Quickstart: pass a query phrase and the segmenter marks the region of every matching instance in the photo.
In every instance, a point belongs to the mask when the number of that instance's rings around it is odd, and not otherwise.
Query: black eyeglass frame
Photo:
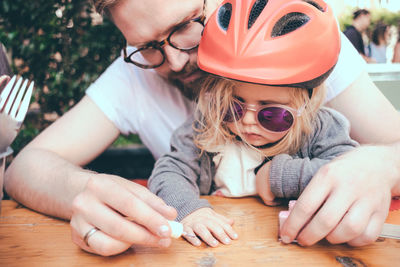
[[[124,62],[131,63],[141,68],[146,69],[151,69],[159,67],[164,64],[166,58],[164,50],[161,48],[167,44],[176,49],[180,51],[190,51],[197,48],[199,44],[193,47],[189,48],[181,48],[177,47],[172,43],[171,43],[170,39],[173,34],[187,25],[191,23],[200,23],[204,28],[205,22],[204,24],[206,18],[203,11],[202,15],[198,17],[185,22],[181,24],[176,26],[170,33],[167,38],[161,41],[152,41],[134,51],[128,55],[127,54],[126,45],[123,49],[124,57]],[[149,48],[159,50],[163,58],[160,64],[152,65],[144,65],[137,62],[131,60],[131,58],[134,54]]]

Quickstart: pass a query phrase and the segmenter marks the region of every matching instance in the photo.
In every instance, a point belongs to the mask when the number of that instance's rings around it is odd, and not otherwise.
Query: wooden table
[[[311,247],[304,248],[294,244],[284,245],[277,241],[277,224],[278,212],[285,207],[266,207],[256,198],[232,199],[213,197],[207,197],[218,212],[235,219],[235,229],[239,235],[239,240],[234,241],[231,245],[221,245],[215,249],[203,245],[197,249],[182,239],[174,241],[172,245],[167,249],[136,247],[120,255],[111,257],[103,257],[90,254],[81,250],[71,241],[69,223],[42,215],[27,209],[12,201],[8,200],[2,202],[2,211],[0,223],[0,266],[126,266],[130,267],[147,266],[196,266],[200,267],[223,266],[239,266],[243,267],[252,266],[400,266],[400,240],[385,239],[381,238],[372,245],[357,248],[353,248],[346,245],[331,245],[323,241]],[[396,212],[390,214],[391,218],[400,219],[400,213]]]

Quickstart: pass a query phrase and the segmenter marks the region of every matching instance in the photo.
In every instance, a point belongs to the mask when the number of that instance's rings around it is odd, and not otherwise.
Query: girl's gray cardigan
[[[175,131],[171,139],[171,151],[160,158],[157,162],[148,183],[149,189],[178,211],[177,221],[182,220],[185,216],[200,208],[211,207],[207,200],[200,199],[199,195],[209,195],[215,190],[213,180],[216,170],[212,159],[215,154],[207,152],[200,155],[200,151],[193,142],[193,116]],[[314,130],[299,151],[294,155],[282,154],[274,156],[271,162],[270,173],[270,178],[271,191],[276,197],[292,199],[298,197],[320,167],[340,155],[359,145],[349,137],[349,122],[339,112],[326,108],[321,108],[314,123]]]

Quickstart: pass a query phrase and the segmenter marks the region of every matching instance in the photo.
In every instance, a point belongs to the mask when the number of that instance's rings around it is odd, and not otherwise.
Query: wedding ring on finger
[[[88,242],[89,238],[98,231],[100,230],[96,227],[94,227],[90,229],[85,235],[83,239],[84,242],[89,248],[90,246]]]

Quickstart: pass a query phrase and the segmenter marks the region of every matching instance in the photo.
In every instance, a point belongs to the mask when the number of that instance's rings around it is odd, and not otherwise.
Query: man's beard
[[[196,66],[198,65],[192,66],[187,65],[182,71],[178,72],[174,72],[168,75],[168,81],[170,82],[178,88],[184,96],[190,100],[195,100],[198,96],[204,76],[205,76],[205,72],[202,72],[202,75],[196,79],[190,82],[186,82],[186,84],[182,79],[182,77],[185,77],[197,71],[202,71]]]

